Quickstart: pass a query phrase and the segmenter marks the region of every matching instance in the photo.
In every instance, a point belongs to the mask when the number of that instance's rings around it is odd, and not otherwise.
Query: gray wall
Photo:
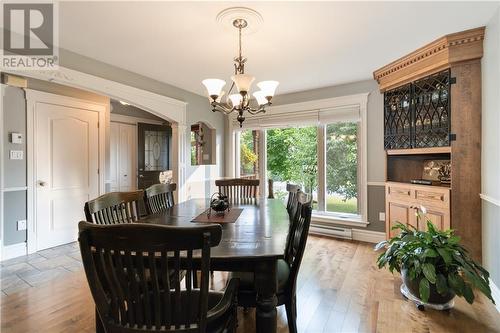
[[[221,162],[224,155],[224,115],[212,112],[209,106],[207,98],[187,91],[182,89],[108,64],[62,49],[59,54],[60,58],[60,65],[72,69],[152,92],[186,102],[187,102],[187,113],[186,118],[188,127],[193,124],[199,121],[203,121],[216,129],[216,147],[217,165],[192,166],[188,162],[186,168],[186,178],[188,182],[187,187],[188,198],[210,196],[214,189],[212,185],[213,181],[224,174],[224,164]],[[186,137],[186,142],[190,142],[189,136],[191,131],[187,130]],[[191,150],[187,149],[186,161],[190,161],[189,151]]]
[[[383,95],[379,92],[377,83],[373,80],[366,80],[357,82],[305,91],[281,95],[277,95],[273,100],[274,105],[295,103],[328,98],[364,93],[370,93],[368,98],[367,119],[367,137],[368,145],[367,150],[368,166],[368,183],[373,182],[385,182],[385,152],[383,148]],[[384,187],[379,185],[368,185],[368,220],[370,223],[366,229],[373,231],[385,231],[385,222],[379,220],[379,212],[385,212],[385,206]]]
[[[17,221],[26,219],[26,190],[22,190],[10,191],[13,188],[22,187],[26,187],[26,107],[23,89],[13,87],[5,86],[5,94],[2,99],[3,105],[3,140],[4,144],[2,153],[4,162],[3,164],[4,182],[4,189],[8,191],[4,193],[4,214],[3,218],[4,224],[3,229],[5,230],[0,231],[3,235],[3,245],[10,245],[25,242],[27,233],[26,231],[17,231]],[[9,154],[10,150],[21,150],[25,153],[23,160],[9,160]],[[22,133],[23,137],[23,144],[12,144],[9,137],[11,132]]]
[[[497,205],[483,200],[482,211],[482,241],[483,265],[490,271],[493,282],[500,288],[500,208],[498,204],[500,200],[500,178],[499,174],[500,166],[499,160],[500,144],[500,135],[498,129],[500,125],[500,49],[500,9],[495,14],[487,26],[484,44],[484,55],[482,61],[482,90],[483,94],[482,107],[482,193],[495,200]]]

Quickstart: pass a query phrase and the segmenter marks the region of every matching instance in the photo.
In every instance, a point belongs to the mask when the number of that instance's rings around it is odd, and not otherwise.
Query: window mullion
[[[317,171],[318,183],[317,194],[318,206],[317,211],[326,211],[326,138],[325,127],[324,123],[317,126],[317,146],[318,166]]]
[[[262,129],[259,132],[259,136],[258,159],[259,167],[260,189],[260,195],[262,199],[267,198],[267,134],[266,130]]]
[[[241,157],[240,136],[240,131],[235,131],[234,134],[234,155],[235,159],[234,168],[234,177],[239,179],[241,170],[240,171],[241,165]]]

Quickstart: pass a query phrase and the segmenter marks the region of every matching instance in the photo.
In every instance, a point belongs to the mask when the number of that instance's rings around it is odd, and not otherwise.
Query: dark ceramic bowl
[[[452,300],[455,296],[455,293],[451,292],[444,295],[438,294],[435,284],[430,284],[430,294],[429,298],[428,303],[439,304],[445,304]],[[419,286],[421,278],[417,278],[413,280],[410,279],[408,275],[407,269],[402,269],[401,272],[403,282],[407,287],[410,292],[416,297],[420,299],[419,295]]]

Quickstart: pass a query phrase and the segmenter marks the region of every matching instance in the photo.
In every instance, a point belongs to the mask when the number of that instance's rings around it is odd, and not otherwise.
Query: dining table
[[[277,261],[284,258],[285,250],[289,228],[289,217],[284,202],[279,199],[257,199],[250,202],[232,204],[230,209],[238,208],[242,209],[241,213],[234,223],[220,223],[222,230],[222,238],[218,246],[212,248],[210,256],[210,270],[215,271],[244,272],[254,272],[254,287],[257,295],[256,304],[256,332],[277,332]],[[186,227],[195,227],[201,224],[192,222],[194,218],[203,213],[207,212],[210,206],[210,199],[191,199],[175,205],[162,212],[145,216],[137,222]]]

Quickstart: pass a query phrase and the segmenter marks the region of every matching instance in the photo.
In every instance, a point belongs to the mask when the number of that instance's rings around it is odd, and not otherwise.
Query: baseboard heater
[[[346,239],[352,239],[352,229],[333,226],[315,225],[311,225],[310,228],[310,234],[324,235],[336,237]]]

